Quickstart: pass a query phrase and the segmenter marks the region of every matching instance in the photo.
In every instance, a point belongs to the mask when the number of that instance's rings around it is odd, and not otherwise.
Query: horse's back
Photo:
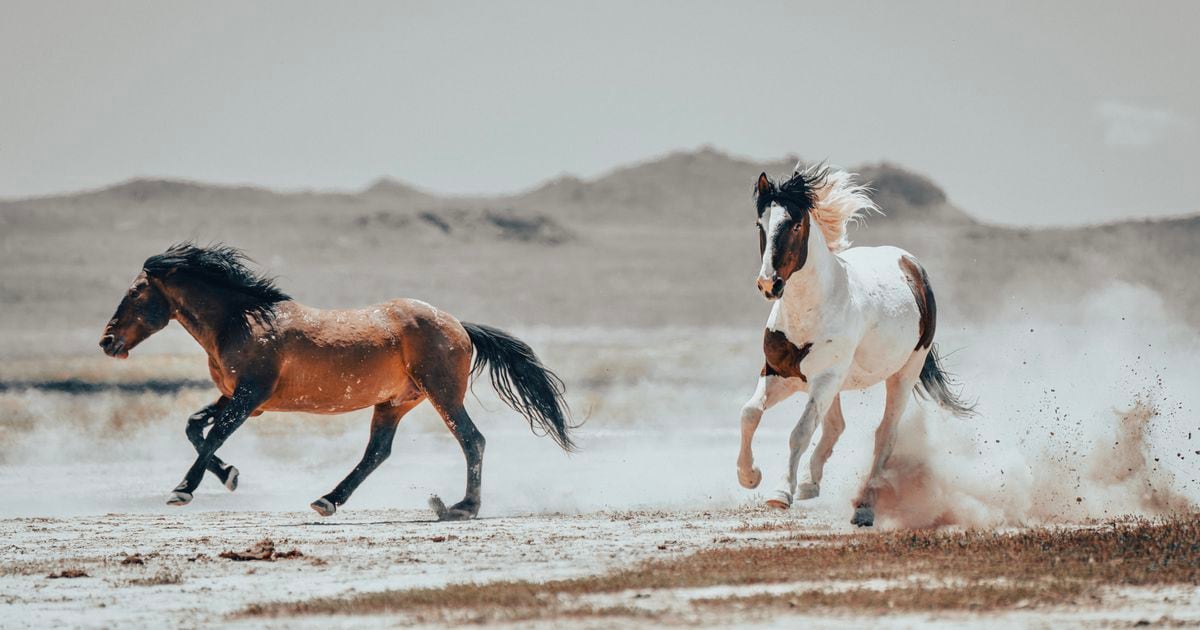
[[[279,314],[276,332],[281,338],[279,349],[282,359],[276,395],[268,408],[336,413],[411,397],[419,388],[413,370],[436,371],[456,374],[468,372],[472,345],[458,319],[420,300],[398,299],[358,309],[319,309],[298,305]]]

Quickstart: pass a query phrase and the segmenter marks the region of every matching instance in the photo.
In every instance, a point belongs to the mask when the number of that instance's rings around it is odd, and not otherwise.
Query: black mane
[[[191,242],[183,242],[170,246],[165,252],[149,257],[142,267],[150,275],[159,277],[173,270],[174,274],[182,274],[216,287],[230,291],[237,295],[236,305],[246,314],[259,321],[265,321],[274,314],[274,306],[280,302],[291,300],[290,296],[277,287],[273,278],[256,273],[245,265],[250,258],[237,248],[219,243],[205,247],[198,246]]]
[[[824,164],[819,164],[813,167],[802,170],[798,168],[789,179],[777,185],[768,178],[769,187],[766,193],[760,193],[756,185],[754,192],[758,212],[760,216],[771,202],[777,202],[792,211],[808,212],[812,210],[817,200],[817,192],[826,182],[830,172],[830,168]]]

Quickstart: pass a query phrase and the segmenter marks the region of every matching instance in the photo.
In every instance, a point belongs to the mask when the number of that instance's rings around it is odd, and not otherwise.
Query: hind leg
[[[452,340],[445,344],[437,334],[414,339],[412,343],[412,355],[408,357],[411,367],[411,377],[428,398],[460,445],[466,459],[467,479],[465,496],[461,501],[447,508],[438,496],[431,497],[430,504],[440,520],[463,520],[474,518],[480,510],[482,466],[485,440],[463,406],[470,376],[472,348],[469,341],[461,344]]]
[[[905,410],[919,375],[926,352],[916,352],[900,371],[888,378],[886,382],[887,394],[883,418],[875,433],[875,443],[873,460],[869,475],[855,503],[855,512],[851,523],[861,527],[868,527],[874,524],[874,507],[879,487],[883,484],[882,473],[895,444],[898,424]]]
[[[449,411],[438,409],[451,432],[457,439],[463,451],[466,460],[467,472],[466,490],[463,500],[447,508],[438,496],[431,497],[430,504],[440,520],[465,520],[473,518],[477,515],[481,505],[481,486],[482,464],[486,441],[460,403],[457,408]]]
[[[810,460],[810,480],[799,485],[797,489],[796,498],[800,500],[812,499],[818,496],[824,467],[834,447],[844,430],[845,424],[840,402],[840,394],[835,396],[832,404],[823,422],[821,438]]]
[[[398,424],[404,415],[423,400],[423,396],[399,401],[395,404],[389,402],[376,405],[372,419],[368,445],[360,461],[347,477],[340,482],[332,491],[312,503],[310,507],[323,516],[329,516],[335,513],[338,507],[344,504],[361,483],[381,464],[389,457]]]

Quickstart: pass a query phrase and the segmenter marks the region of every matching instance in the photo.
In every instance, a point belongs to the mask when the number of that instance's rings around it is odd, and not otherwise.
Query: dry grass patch
[[[854,588],[836,593],[824,590],[699,601],[700,607],[763,603],[769,605],[873,610],[900,607],[907,610],[992,609],[1063,603],[1100,585],[1200,584],[1200,513],[1163,519],[1118,521],[1083,528],[1038,528],[1009,533],[909,531],[858,534],[800,535],[762,546],[713,548],[680,558],[647,561],[631,568],[596,576],[546,582],[510,581],[371,593],[296,602],[256,604],[241,613],[251,616],[400,613],[443,618],[469,611],[474,619],[501,620],[544,618],[573,613],[572,599],[582,595],[637,590],[749,585],[821,580],[905,580],[916,574],[965,583],[966,587],[942,588],[908,585],[882,590]]]
[[[1085,589],[1082,582],[1046,582],[1036,584],[1002,584],[977,582],[952,586],[930,585],[909,585],[882,589],[856,588],[826,591],[822,590],[801,590],[791,593],[764,593],[751,595],[696,599],[691,601],[691,605],[705,609],[735,610],[746,609],[757,613],[768,612],[831,610],[846,609],[875,612],[890,611],[909,612],[959,610],[982,611],[1028,607],[1061,603],[1078,595]]]
[[[774,521],[766,521],[755,523],[747,521],[733,528],[733,532],[746,533],[784,532],[797,531],[803,529],[803,524],[788,520],[778,520]]]

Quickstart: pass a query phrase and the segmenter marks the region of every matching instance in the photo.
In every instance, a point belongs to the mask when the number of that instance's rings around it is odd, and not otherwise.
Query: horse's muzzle
[[[115,358],[128,358],[128,352],[125,341],[117,339],[113,334],[106,334],[100,340],[99,345],[106,355]]]
[[[759,290],[769,302],[778,299],[782,296],[784,289],[784,281],[775,274],[769,278],[760,276],[757,281],[757,286]]]

